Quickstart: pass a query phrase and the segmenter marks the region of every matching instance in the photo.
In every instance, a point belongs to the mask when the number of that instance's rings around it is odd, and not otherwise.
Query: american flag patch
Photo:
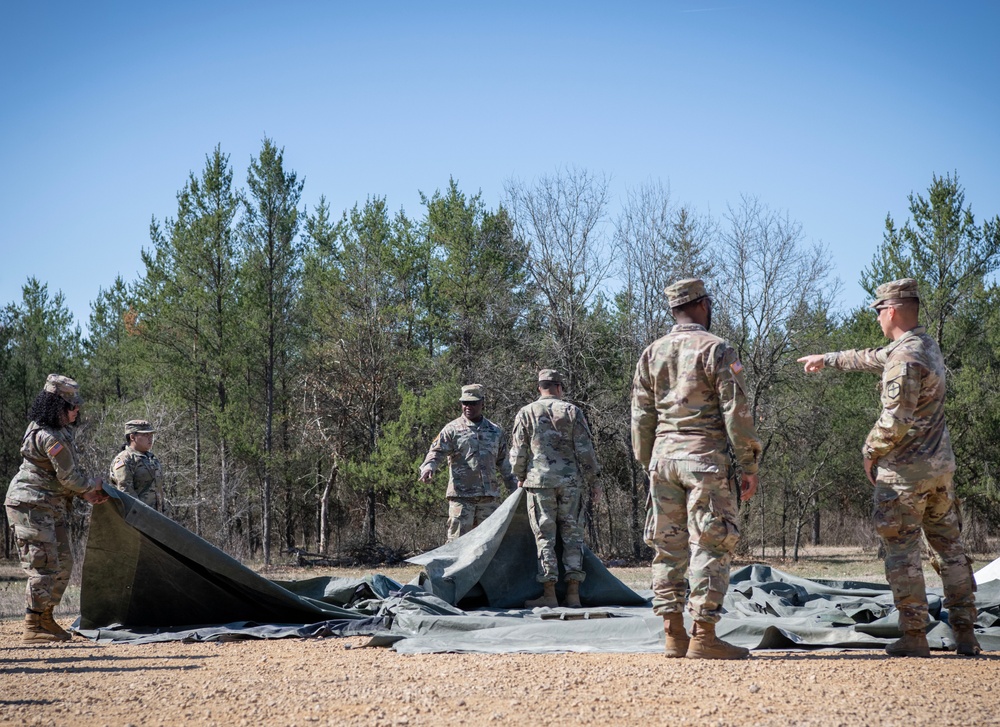
[[[730,368],[733,374],[738,374],[742,372],[743,368],[742,364],[738,361],[737,361],[730,365]]]
[[[55,457],[62,451],[63,447],[61,443],[57,441],[48,449],[48,453],[51,457]]]

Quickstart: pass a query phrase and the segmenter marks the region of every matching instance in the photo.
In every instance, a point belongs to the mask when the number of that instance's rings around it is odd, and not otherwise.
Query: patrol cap
[[[694,278],[690,278],[677,281],[666,287],[664,291],[668,299],[669,306],[672,308],[677,308],[692,302],[697,301],[708,296],[703,280]]]
[[[551,369],[541,369],[538,374],[538,382],[549,381],[562,385],[563,383],[563,379],[561,375],[557,370]]]
[[[459,401],[473,403],[483,401],[485,397],[484,392],[484,387],[479,384],[471,384],[462,387],[462,392]]]
[[[157,431],[148,420],[136,419],[126,422],[125,427],[125,435],[145,433],[154,433]]]
[[[884,283],[878,286],[875,292],[875,300],[869,307],[874,309],[880,307],[881,304],[889,300],[900,300],[909,298],[913,298],[919,301],[918,283],[915,279],[909,278],[904,278]]]
[[[79,384],[73,379],[63,375],[53,374],[49,374],[44,385],[44,391],[57,394],[66,402],[71,405],[77,407],[81,406],[83,402],[79,392]]]

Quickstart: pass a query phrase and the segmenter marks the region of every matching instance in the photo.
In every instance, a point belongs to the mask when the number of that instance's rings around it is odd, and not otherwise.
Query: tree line
[[[121,445],[123,422],[142,416],[159,426],[154,450],[164,464],[166,514],[238,558],[271,561],[302,550],[345,562],[390,560],[443,543],[445,532],[444,474],[428,485],[417,481],[418,465],[441,425],[458,415],[461,384],[482,383],[487,390],[486,415],[509,431],[517,409],[535,398],[534,376],[540,367],[561,369],[570,399],[588,415],[602,469],[602,500],[587,503],[587,543],[603,558],[642,559],[647,480],[630,455],[630,385],[640,351],[673,325],[662,289],[679,277],[705,277],[715,298],[713,329],[735,345],[746,370],[750,406],[764,445],[760,495],[741,509],[746,552],[796,557],[804,538],[834,543],[875,542],[867,523],[871,492],[861,467],[860,447],[878,412],[877,377],[833,373],[807,379],[794,360],[805,353],[884,345],[874,314],[863,307],[843,312],[827,248],[809,243],[798,221],[747,195],[716,217],[698,212],[655,182],[628,191],[612,217],[609,178],[572,167],[529,181],[510,179],[495,210],[454,181],[422,199],[418,218],[390,209],[384,196],[370,198],[337,215],[323,197],[312,210],[302,204],[303,182],[271,139],[265,139],[238,187],[229,156],[216,147],[182,185],[173,217],[152,220],[139,278],[98,290],[84,335],[59,294],[33,277],[0,317],[0,459],[5,485],[17,470],[27,408],[49,372],[67,373],[80,381],[86,401],[79,438],[88,471],[103,474]],[[999,453],[992,443],[1000,415],[1000,294],[992,276],[1000,262],[1000,216],[977,225],[956,174],[933,177],[926,194],[909,195],[910,218],[898,224],[889,216],[860,282],[870,294],[881,281],[907,276],[919,279],[924,296],[922,318],[945,352],[949,375],[948,419],[959,465],[956,477],[970,535],[982,540],[1000,520]]]

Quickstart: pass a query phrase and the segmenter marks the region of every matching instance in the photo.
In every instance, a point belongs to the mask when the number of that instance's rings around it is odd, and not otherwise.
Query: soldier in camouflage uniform
[[[632,396],[632,441],[635,458],[649,472],[650,492],[644,540],[655,550],[652,568],[654,612],[664,618],[666,655],[673,657],[734,659],[749,656],[748,650],[720,641],[715,635],[715,625],[721,617],[723,599],[728,587],[731,556],[739,536],[737,505],[728,475],[730,447],[742,471],[742,499],[748,500],[756,489],[760,445],[746,401],[743,369],[732,346],[709,332],[712,302],[701,279],[685,279],[668,286],[665,291],[676,322],[668,334],[647,347],[637,363]],[[683,616],[685,605],[694,622],[691,639],[685,630]],[[690,596],[685,583],[686,572],[690,582]]]
[[[5,501],[7,517],[12,528],[22,567],[27,573],[26,612],[23,642],[34,643],[70,640],[71,636],[54,621],[53,611],[60,601],[69,580],[73,564],[67,520],[73,497],[79,496],[96,505],[109,499],[102,491],[102,478],[88,478],[78,463],[74,435],[75,423],[82,403],[77,383],[69,377],[53,374],[48,376],[43,390],[33,401],[29,414],[30,421],[22,441],[22,464],[10,484]]]
[[[921,528],[938,556],[949,623],[955,635],[958,654],[975,655],[982,651],[973,631],[977,615],[974,594],[976,589],[970,562],[961,543],[961,517],[952,482],[955,462],[944,412],[946,369],[939,346],[918,323],[919,301],[917,281],[907,278],[879,285],[873,305],[883,332],[892,342],[883,348],[844,351],[801,357],[806,372],[817,372],[825,367],[881,374],[880,391],[882,413],[866,439],[862,451],[865,473],[874,486],[874,523],[886,549],[885,567],[904,636],[885,649],[890,656],[930,656],[925,631],[929,621],[925,585],[921,564]]]
[[[126,492],[153,508],[163,511],[162,471],[158,458],[150,451],[156,429],[147,420],[129,420],[125,426],[125,443],[123,448],[114,459],[110,467],[110,480],[118,489]]]
[[[509,491],[513,491],[516,483],[507,460],[508,444],[503,429],[483,416],[485,398],[483,385],[472,384],[462,387],[460,401],[462,416],[448,423],[435,438],[420,468],[420,482],[429,483],[445,458],[449,464],[449,480],[447,492],[449,511],[447,538],[449,542],[468,532],[489,517],[501,503],[501,494],[495,475],[497,469]]]
[[[510,463],[518,484],[526,490],[529,521],[536,540],[539,567],[537,579],[544,586],[541,598],[525,601],[526,608],[559,606],[555,590],[559,572],[556,551],[557,537],[563,541],[562,559],[567,587],[564,606],[580,608],[579,588],[586,575],[583,569],[583,484],[597,495],[597,479],[600,471],[589,428],[582,410],[563,399],[563,379],[557,371],[544,368],[538,375],[539,399],[521,409],[516,417],[512,435]]]

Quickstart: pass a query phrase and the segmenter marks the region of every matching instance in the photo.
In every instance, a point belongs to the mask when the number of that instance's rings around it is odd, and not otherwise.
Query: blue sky
[[[465,192],[481,190],[490,207],[499,203],[506,178],[529,180],[568,164],[611,176],[615,205],[631,186],[657,179],[670,186],[673,199],[718,216],[747,193],[801,222],[805,238],[830,246],[847,308],[864,300],[856,280],[880,241],[887,212],[901,223],[907,216],[907,194],[926,190],[932,175],[957,171],[978,220],[1000,214],[1000,43],[1000,3],[993,2],[667,0],[645,3],[221,2],[121,3],[4,3],[0,10],[0,305],[17,300],[29,275],[64,293],[69,310],[85,325],[91,301],[120,274],[129,282],[138,278],[150,219],[174,215],[177,192],[217,143],[229,154],[240,186],[265,134],[285,149],[285,164],[305,179],[304,200],[311,208],[323,194],[337,212],[377,194],[419,218],[419,191],[431,193],[455,177]]]

